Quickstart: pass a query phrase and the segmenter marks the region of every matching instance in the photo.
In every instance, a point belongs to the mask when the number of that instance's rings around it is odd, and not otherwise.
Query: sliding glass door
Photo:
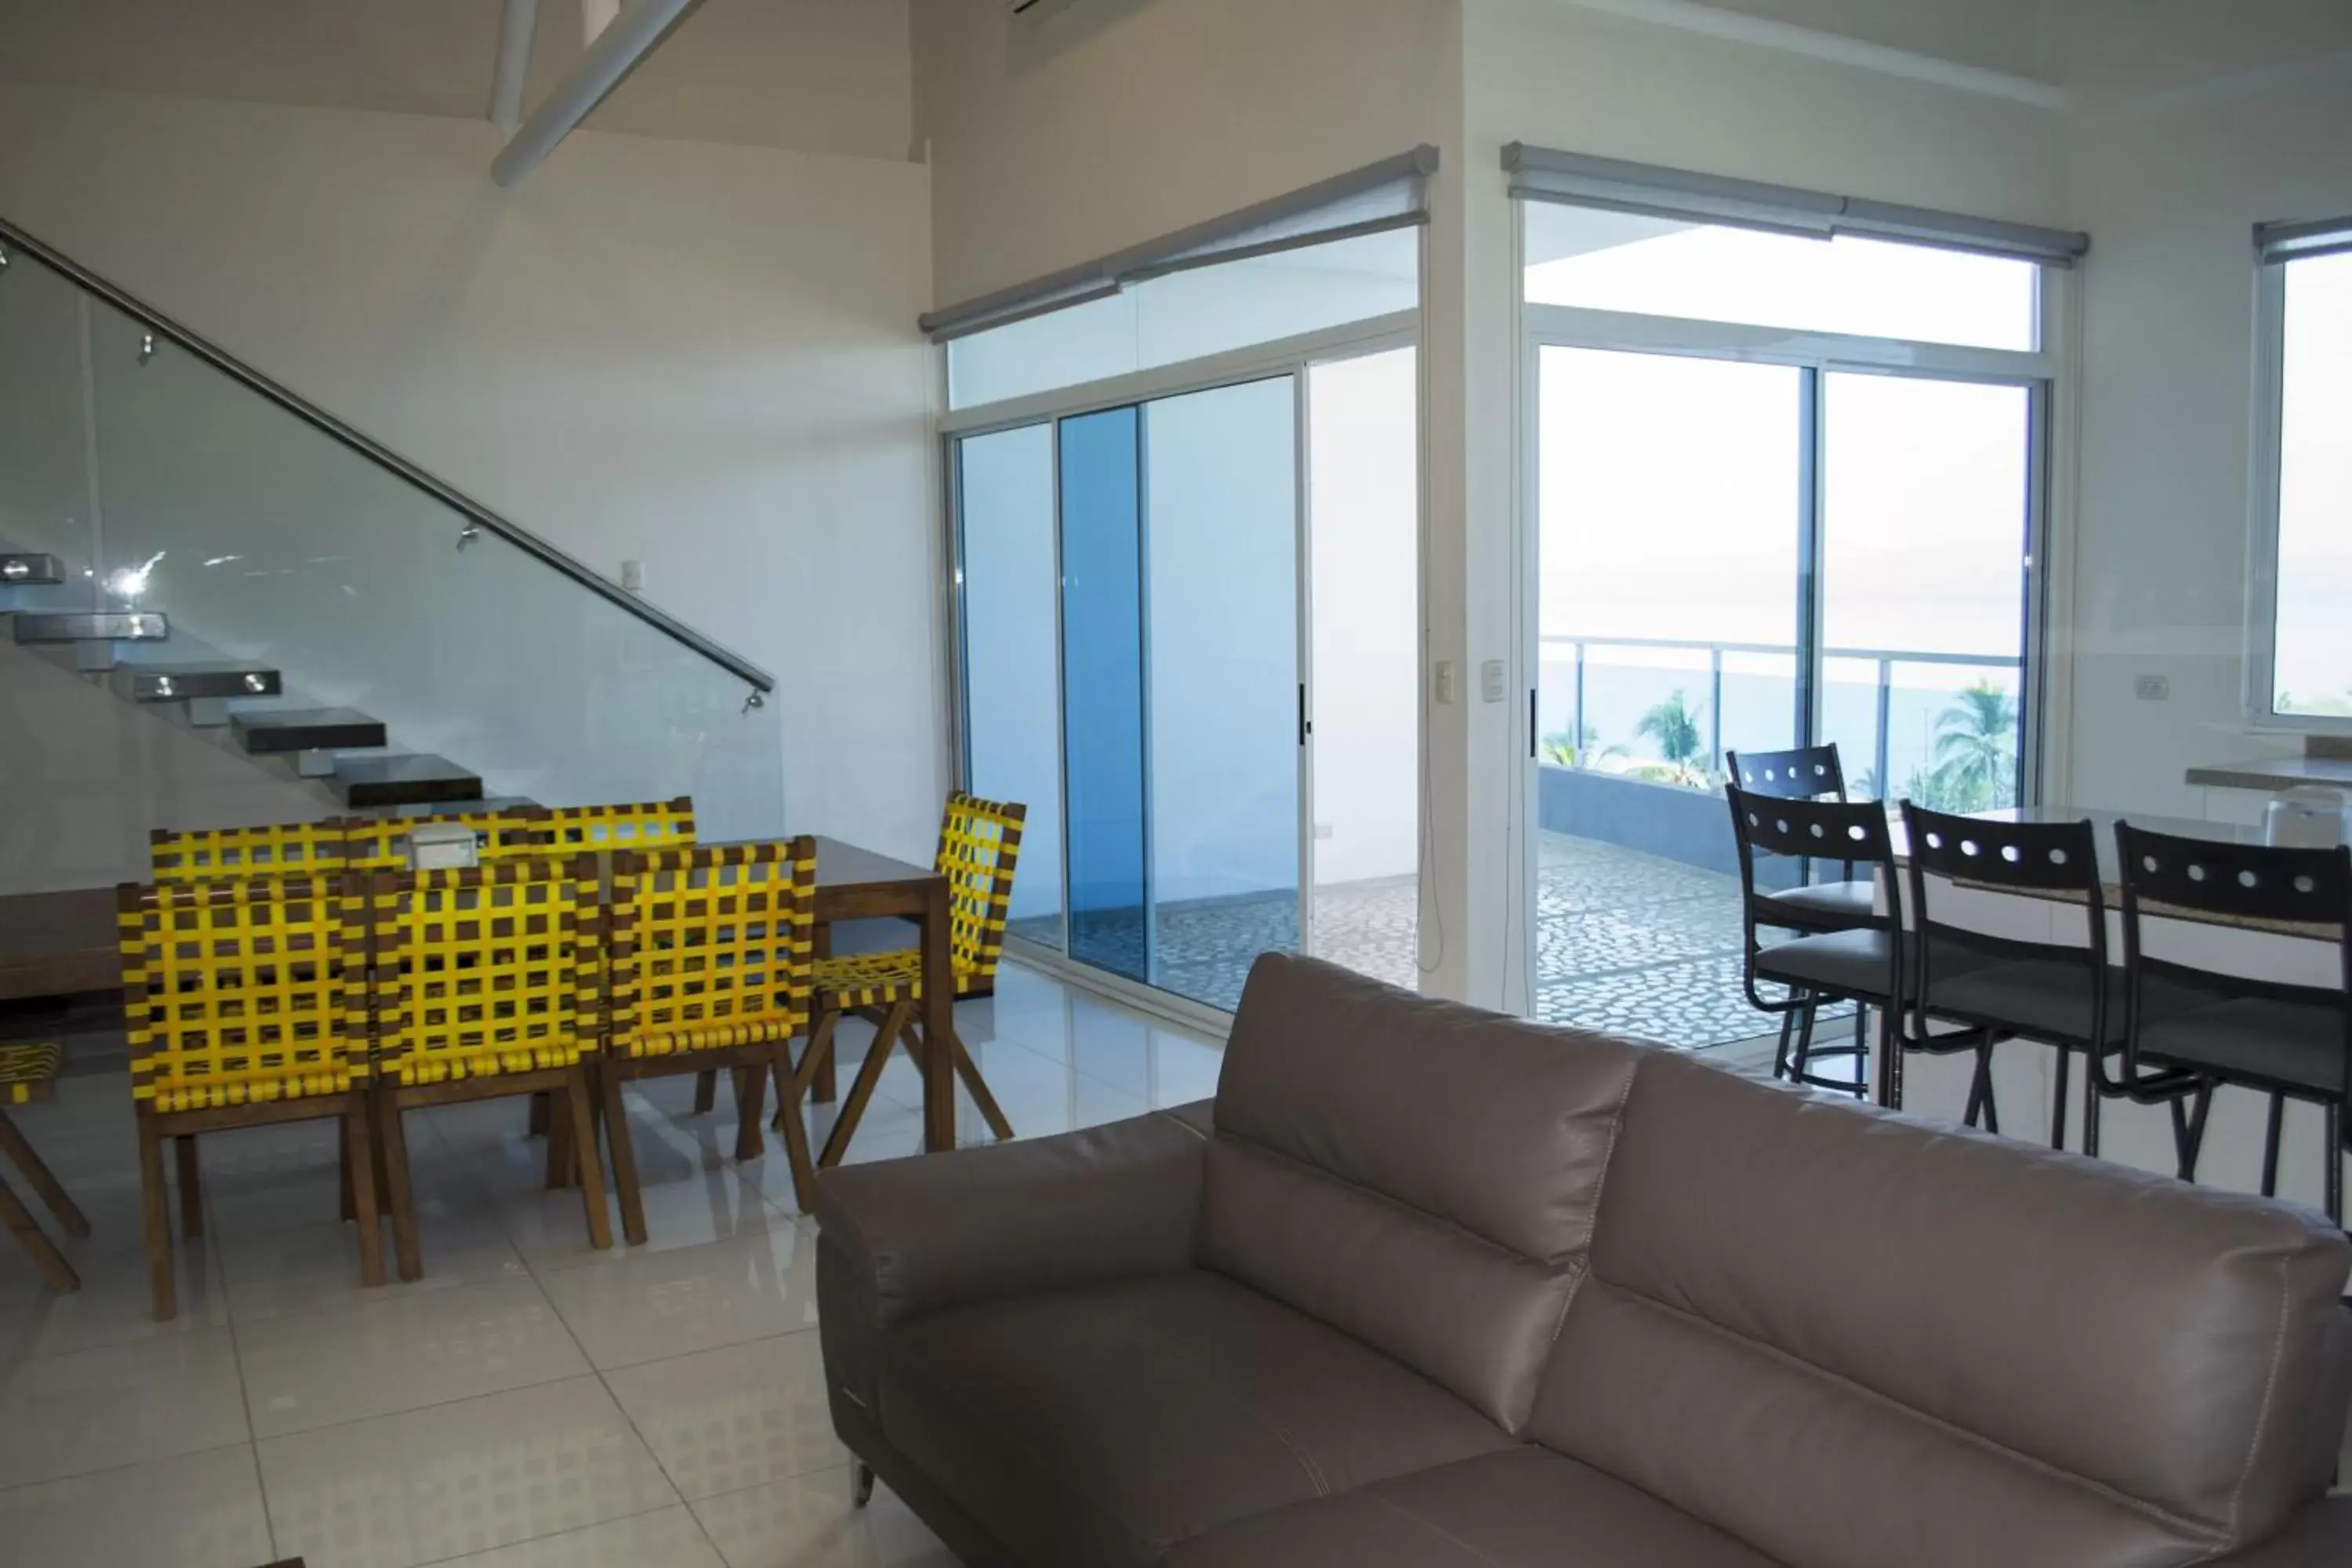
[[[1754,1037],[1768,1027],[1742,989],[1738,861],[1722,795],[1730,753],[1835,743],[1850,795],[1969,812],[2018,805],[2026,787],[2030,575],[2041,395],[2034,384],[1854,370],[1766,358],[1539,343],[1534,349],[1537,588],[1534,1004],[1540,1017],[1706,1047]]]
[[[965,760],[970,788],[1031,806],[1009,929],[1014,937],[1107,973],[1230,1010],[1260,953],[1312,950],[1402,984],[1417,978],[1418,512],[1415,353],[1407,347],[958,438],[954,443]],[[1313,762],[1318,721],[1328,740],[1327,765]]]

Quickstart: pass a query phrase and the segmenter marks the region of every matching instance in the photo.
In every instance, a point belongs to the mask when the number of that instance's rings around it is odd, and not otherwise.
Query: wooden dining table
[[[814,906],[819,954],[830,952],[832,927],[841,922],[893,917],[916,923],[923,988],[918,1015],[923,1038],[932,1046],[922,1056],[924,1148],[933,1153],[955,1148],[955,1052],[943,1045],[951,1038],[955,988],[950,937],[951,916],[948,879],[935,870],[820,835]]]

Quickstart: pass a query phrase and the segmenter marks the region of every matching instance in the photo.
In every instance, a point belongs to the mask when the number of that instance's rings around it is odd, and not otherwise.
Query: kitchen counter
[[[2299,786],[2319,786],[2352,791],[2352,759],[2288,756],[2193,768],[2185,777],[2189,786],[2258,791],[2275,794]]]

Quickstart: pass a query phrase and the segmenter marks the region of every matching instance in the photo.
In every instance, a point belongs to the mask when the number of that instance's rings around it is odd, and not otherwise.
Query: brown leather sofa
[[[2352,1247],[2315,1215],[1837,1102],[1718,1070],[1669,1050],[1538,1026],[1400,994],[1317,963],[1262,960],[1236,1017],[1215,1103],[1067,1136],[828,1173],[819,1204],[820,1329],[837,1432],[971,1566],[1281,1568],[2319,1568],[2352,1565],[2352,1498],[2325,1502],[2352,1393],[2352,1315],[2341,1304]]]

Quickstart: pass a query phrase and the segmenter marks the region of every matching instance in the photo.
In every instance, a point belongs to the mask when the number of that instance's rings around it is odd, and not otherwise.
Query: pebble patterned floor
[[[1543,1021],[1649,1037],[1694,1049],[1751,1038],[1774,1024],[1748,1005],[1740,982],[1741,923],[1738,879],[1590,839],[1546,832],[1540,842],[1536,1009]],[[1165,906],[1159,912],[1158,986],[1230,1010],[1236,1005],[1250,964],[1260,952],[1297,950],[1296,901],[1279,895]],[[1316,953],[1394,984],[1417,983],[1417,882],[1410,877],[1318,889],[1314,899]],[[1076,944],[1079,957],[1139,978],[1145,944],[1139,910],[1084,916]],[[1013,922],[1014,932],[1052,947],[1060,944],[1060,921],[1050,917]]]

